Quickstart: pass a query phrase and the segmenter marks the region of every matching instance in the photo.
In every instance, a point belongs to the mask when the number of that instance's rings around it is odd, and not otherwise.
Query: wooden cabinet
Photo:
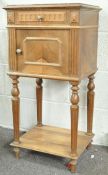
[[[96,6],[72,3],[73,4],[52,4],[42,5],[8,6],[4,8],[8,11],[7,12],[9,39],[9,70],[8,75],[11,77],[13,86],[12,89],[12,103],[13,115],[14,137],[14,142],[11,144],[14,148],[17,158],[19,155],[19,148],[24,148],[42,152],[65,157],[70,158],[71,160],[67,167],[74,173],[76,170],[77,159],[90,144],[94,134],[92,132],[94,97],[94,75],[97,70],[97,50],[98,28],[98,19],[100,8]],[[70,126],[71,130],[42,125],[42,78],[64,80],[69,81],[72,86],[72,90],[70,111],[71,121]],[[25,133],[24,135],[20,136],[19,131],[19,96],[18,79],[20,76],[25,77],[32,77],[37,78],[36,82],[37,114],[37,126]],[[87,107],[87,132],[78,132],[79,95],[78,93],[79,87],[78,87],[81,80],[86,77],[88,78]]]

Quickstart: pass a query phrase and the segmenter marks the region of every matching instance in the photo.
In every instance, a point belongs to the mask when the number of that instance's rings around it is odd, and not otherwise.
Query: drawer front
[[[66,21],[66,12],[62,10],[63,11],[16,11],[15,14],[15,23],[18,24],[34,24],[39,23],[37,24],[56,23],[65,23]]]
[[[18,67],[18,71],[25,73],[35,74],[48,75],[55,75],[57,76],[68,75],[69,57],[69,35],[68,31],[64,30],[38,30],[17,30],[17,35],[16,33],[17,39],[17,51],[16,49],[17,55]]]

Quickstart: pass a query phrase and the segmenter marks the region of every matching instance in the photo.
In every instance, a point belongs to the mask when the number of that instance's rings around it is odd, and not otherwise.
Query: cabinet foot
[[[67,164],[67,168],[73,173],[77,172],[76,171],[77,164],[77,160],[74,159],[72,160]]]
[[[12,150],[15,152],[15,155],[18,160],[20,157],[20,149],[16,147]]]
[[[91,148],[92,144],[92,140],[87,146],[86,148],[87,150]]]
[[[44,125],[42,123],[38,123],[37,125],[38,127],[42,127]]]

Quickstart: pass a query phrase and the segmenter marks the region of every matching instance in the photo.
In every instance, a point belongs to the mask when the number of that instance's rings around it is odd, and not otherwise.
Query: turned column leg
[[[19,134],[20,136],[19,131],[19,102],[20,104],[19,100],[20,102],[19,97],[19,95],[18,82],[19,84],[18,80],[18,76],[10,76],[11,80],[12,78],[12,83],[13,85],[11,93],[12,95],[12,105],[13,119],[14,134],[14,142],[15,144],[19,144]],[[14,149],[16,156],[16,158],[19,158],[20,151],[19,148],[15,147]]]
[[[36,91],[37,105],[37,126],[42,126],[42,79],[41,78],[37,78],[36,81],[37,86],[36,87]]]
[[[87,88],[88,86],[87,99],[87,135],[92,135],[93,134],[92,131],[93,117],[94,103],[94,94],[95,96],[94,90],[95,86],[94,81],[94,75],[92,75],[87,78],[89,78],[89,82]]]
[[[77,143],[78,127],[78,121],[79,109],[78,102],[79,104],[79,99],[78,90],[79,90],[78,86],[79,82],[73,81],[75,82],[71,82],[72,86],[72,90],[71,103],[70,111],[71,113],[71,147],[72,161],[70,162],[71,166],[71,171],[74,172],[76,171],[77,157]]]

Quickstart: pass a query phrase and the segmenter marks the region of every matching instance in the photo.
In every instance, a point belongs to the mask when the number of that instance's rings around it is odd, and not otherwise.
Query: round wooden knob
[[[43,21],[44,19],[44,17],[40,15],[38,15],[37,18],[38,21]]]
[[[20,49],[16,49],[16,53],[19,54],[23,53],[22,52],[22,50]]]

